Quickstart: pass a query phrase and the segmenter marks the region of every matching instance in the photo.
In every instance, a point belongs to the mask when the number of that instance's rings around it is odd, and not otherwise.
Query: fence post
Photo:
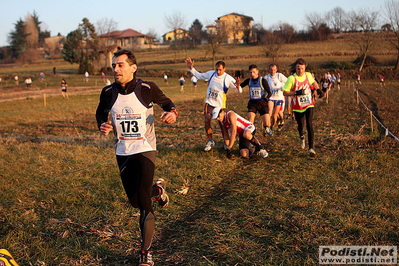
[[[46,106],[46,93],[44,93],[44,106]]]
[[[371,109],[370,111],[370,117],[371,127],[371,131],[374,132],[373,127],[373,115]]]
[[[358,89],[356,89],[356,100],[358,106],[359,104],[359,96]]]

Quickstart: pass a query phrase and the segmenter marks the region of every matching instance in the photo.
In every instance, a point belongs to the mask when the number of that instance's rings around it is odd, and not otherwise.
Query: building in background
[[[223,31],[226,36],[226,42],[230,44],[247,43],[251,41],[252,37],[252,23],[253,19],[252,17],[236,13],[231,13],[217,18],[216,23],[216,29],[219,33]]]
[[[165,43],[173,44],[176,40],[180,41],[183,40],[188,37],[189,32],[186,30],[180,28],[172,31],[170,31],[168,32],[163,35],[162,34],[163,42]]]

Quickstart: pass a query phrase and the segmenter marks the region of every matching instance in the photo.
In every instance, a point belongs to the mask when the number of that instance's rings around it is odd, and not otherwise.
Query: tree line
[[[397,54],[395,69],[399,69],[399,2],[395,0],[386,0],[382,11],[361,8],[347,12],[338,6],[323,14],[315,12],[305,13],[302,23],[307,30],[296,31],[294,26],[284,22],[280,22],[266,29],[260,24],[254,24],[251,29],[244,31],[243,43],[260,45],[266,57],[270,57],[273,61],[277,61],[283,45],[297,42],[312,41],[326,41],[334,34],[347,33],[358,33],[356,34],[348,34],[353,45],[358,48],[359,58],[359,72],[363,69],[370,52],[376,47],[377,40],[382,40],[388,41]],[[98,59],[99,53],[109,51],[111,45],[106,43],[99,35],[111,32],[117,29],[117,23],[111,19],[103,19],[97,23],[97,28],[85,17],[75,30],[70,32],[66,37],[63,50],[63,57],[65,61],[79,64],[79,72],[87,71],[92,72],[92,61]],[[42,30],[40,26],[41,22],[37,14],[33,11],[33,15],[28,14],[24,21],[20,18],[15,24],[15,29],[8,35],[9,46],[0,48],[0,61],[9,60],[9,61],[21,59],[26,60],[39,47],[43,47],[45,38],[50,36],[50,32]],[[218,28],[217,33],[208,33],[199,19],[195,19],[188,28],[188,36],[180,39],[176,38],[170,45],[174,49],[186,49],[190,47],[204,46],[214,60],[219,52],[222,44],[224,44],[228,35],[234,35],[236,30],[246,30],[235,27]],[[186,18],[178,11],[164,17],[164,22],[167,27],[176,34],[178,29],[184,29],[187,24]],[[158,35],[151,29],[147,34],[156,40]]]

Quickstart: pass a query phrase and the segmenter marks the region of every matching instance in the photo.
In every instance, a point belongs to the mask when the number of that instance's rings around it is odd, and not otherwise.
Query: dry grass
[[[156,124],[158,147],[156,177],[162,177],[169,181],[167,189],[171,199],[170,208],[157,211],[157,231],[153,246],[156,265],[317,265],[319,245],[396,245],[399,241],[397,228],[399,213],[398,175],[399,171],[398,143],[391,138],[380,138],[377,130],[371,132],[369,114],[354,104],[353,91],[347,88],[332,92],[328,106],[322,99],[316,105],[314,122],[318,159],[309,161],[306,151],[298,149],[298,138],[294,121],[288,120],[281,133],[267,138],[258,135],[269,151],[270,157],[266,160],[256,157],[246,161],[236,158],[227,161],[222,148],[220,131],[214,123],[216,148],[207,154],[202,151],[205,143],[202,110],[206,87],[201,81],[196,92],[187,80],[184,93],[180,93],[177,79],[171,77],[167,87],[161,77],[151,77],[176,104],[180,115],[176,125]],[[121,184],[115,160],[111,137],[101,137],[97,132],[94,115],[102,85],[94,83],[98,76],[92,79],[92,84],[84,84],[81,76],[76,74],[76,67],[57,62],[47,65],[43,61],[35,65],[0,70],[0,75],[28,72],[51,71],[55,63],[61,73],[57,77],[46,76],[49,86],[45,88],[39,85],[23,100],[6,101],[1,103],[0,162],[1,205],[0,234],[3,248],[7,248],[21,265],[136,265],[139,243],[138,212],[129,206]],[[367,80],[360,91],[366,102],[393,132],[398,132],[397,120],[399,91],[396,83],[390,83],[388,89],[379,89]],[[151,65],[150,68],[185,70],[184,56],[202,57],[202,49],[174,54],[151,51],[137,53],[139,62],[179,59],[181,63]],[[228,108],[246,117],[247,89],[241,94],[228,92]],[[348,49],[342,41],[331,43],[316,44],[303,50],[316,53]],[[228,69],[245,69],[251,62],[266,67],[268,61],[261,57],[249,59],[228,60]],[[254,47],[238,46],[234,49],[224,49],[223,55],[260,54]],[[350,56],[324,56],[307,57],[310,63],[352,60]],[[59,85],[61,76],[67,77],[71,88],[69,101],[61,98]],[[301,44],[283,47],[284,52],[296,55],[282,58],[282,64],[289,64],[298,55],[296,51]],[[2,86],[2,97],[16,91],[22,94],[24,87]],[[33,98],[47,90],[55,90],[57,95],[47,98],[47,106],[43,106],[43,98]],[[210,61],[196,62],[197,68],[203,71],[211,68]],[[156,115],[161,114],[161,108],[155,107]],[[261,127],[257,117],[256,126]]]
[[[204,85],[195,93],[188,85],[185,93],[181,94],[176,80],[163,90],[176,101],[181,116],[173,127],[157,123],[158,149],[156,176],[167,179],[171,204],[167,210],[158,210],[157,232],[153,246],[156,265],[314,265],[318,262],[318,245],[395,245],[399,240],[397,229],[399,213],[398,174],[398,144],[392,139],[383,140],[370,131],[367,114],[353,104],[352,91],[346,90],[332,92],[329,106],[322,101],[317,103],[314,121],[318,159],[310,161],[305,151],[298,149],[296,126],[292,120],[287,121],[282,133],[266,138],[258,136],[268,149],[271,157],[265,160],[256,157],[248,161],[239,159],[227,160],[222,152],[219,129],[215,125],[217,144],[216,149],[208,153],[202,151],[205,142],[202,114]],[[1,196],[0,236],[4,247],[9,250],[21,265],[131,265],[135,265],[139,234],[137,211],[130,208],[121,185],[114,157],[111,138],[100,137],[96,129],[94,114],[99,95],[76,95],[67,101],[58,96],[52,97],[46,108],[39,99],[7,102],[0,105],[2,130],[0,139]],[[245,116],[247,96],[246,89],[243,95],[228,92],[228,107]],[[363,90],[375,90],[364,85]],[[180,194],[186,188],[187,194]]]

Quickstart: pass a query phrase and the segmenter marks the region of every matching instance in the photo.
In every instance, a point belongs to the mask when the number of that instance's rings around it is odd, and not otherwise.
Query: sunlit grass
[[[264,160],[257,157],[244,161],[238,158],[227,160],[222,149],[220,130],[214,122],[216,148],[207,154],[202,151],[205,142],[202,112],[205,89],[203,85],[195,91],[187,81],[186,92],[181,93],[177,81],[172,80],[166,87],[161,78],[154,79],[176,103],[179,114],[178,122],[173,127],[156,122],[158,145],[156,176],[167,179],[171,204],[167,210],[157,210],[157,232],[154,241],[154,257],[157,265],[317,265],[319,245],[395,245],[399,240],[397,229],[399,198],[397,186],[399,166],[397,149],[390,149],[392,138],[373,146],[368,140],[373,137],[367,124],[369,117],[353,104],[352,91],[344,89],[331,95],[331,105],[326,105],[323,100],[317,104],[314,122],[318,159],[309,161],[306,151],[299,150],[295,122],[287,120],[282,133],[266,138],[258,136],[268,149],[271,158]],[[59,96],[51,97],[46,107],[40,99],[5,102],[0,106],[2,127],[0,144],[0,181],[2,185],[0,231],[3,247],[8,249],[21,265],[123,265],[136,262],[139,245],[138,211],[130,208],[121,184],[112,146],[112,136],[103,137],[98,134],[94,117],[98,94],[72,96],[68,101]],[[242,95],[228,92],[228,107],[245,116],[247,96],[245,91]],[[188,188],[188,195],[180,194],[183,188]],[[161,114],[161,108],[155,107],[156,116]],[[358,130],[365,124],[363,131]],[[236,146],[233,151],[238,154]]]

